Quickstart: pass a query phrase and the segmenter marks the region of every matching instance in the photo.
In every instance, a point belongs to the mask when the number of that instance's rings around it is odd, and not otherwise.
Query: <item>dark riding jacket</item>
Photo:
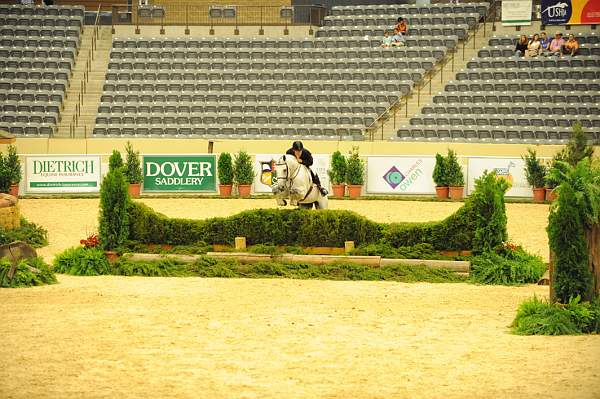
[[[313,164],[313,157],[309,150],[303,149],[300,156],[302,163],[309,169],[313,182],[320,188],[321,182],[319,176],[310,168]],[[286,155],[291,155],[296,156],[292,147],[286,153]]]
[[[311,153],[307,149],[303,149],[300,157],[302,161],[302,164],[308,167],[312,166],[313,162],[313,158]],[[293,148],[291,148],[285,153],[288,155],[295,155]]]

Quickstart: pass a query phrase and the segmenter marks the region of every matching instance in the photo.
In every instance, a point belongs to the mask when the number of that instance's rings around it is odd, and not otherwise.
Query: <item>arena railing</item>
[[[148,25],[161,26],[160,34],[164,34],[164,26],[185,26],[185,35],[190,34],[189,26],[210,26],[210,35],[214,35],[214,27],[219,26],[234,26],[234,34],[239,35],[239,26],[259,26],[259,36],[264,34],[264,26],[285,26],[284,35],[289,34],[288,27],[297,25],[310,26],[309,35],[314,33],[312,27],[322,26],[327,10],[324,6],[316,5],[276,6],[268,5],[244,5],[218,6],[169,3],[162,5],[156,3],[150,6],[113,5],[112,20],[113,33],[116,25],[135,25],[138,34],[140,25]]]
[[[95,22],[92,29],[91,47],[88,51],[88,57],[86,61],[82,79],[80,81],[80,88],[78,94],[77,92],[78,98],[77,103],[75,104],[73,116],[69,128],[69,134],[70,138],[76,138],[76,130],[79,125],[79,121],[81,117],[81,112],[84,101],[84,97],[87,91],[87,87],[89,82],[90,74],[92,70],[92,63],[94,59],[95,52],[97,49],[97,44],[100,34],[100,26],[99,24],[100,12],[102,5],[99,3],[96,15]],[[86,139],[88,137],[87,126],[84,126]]]

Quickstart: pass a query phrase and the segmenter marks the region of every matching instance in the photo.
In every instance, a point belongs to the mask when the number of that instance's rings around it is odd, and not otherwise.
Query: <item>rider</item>
[[[327,196],[328,192],[325,188],[321,186],[320,180],[318,176],[315,172],[311,170],[310,166],[313,165],[313,158],[311,152],[304,148],[301,141],[295,141],[290,149],[285,153],[290,155],[294,155],[298,161],[300,163],[304,165],[308,168],[310,172],[312,177],[312,181],[317,185],[317,187],[323,196]]]

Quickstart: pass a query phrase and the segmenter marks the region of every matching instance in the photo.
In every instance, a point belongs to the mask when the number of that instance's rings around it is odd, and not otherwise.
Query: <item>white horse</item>
[[[312,208],[314,204],[316,209],[328,209],[328,200],[327,196],[323,196],[317,186],[313,183],[310,171],[306,166],[298,162],[295,156],[291,155],[283,155],[276,164],[275,169],[277,182],[272,186],[272,190],[276,197],[278,205],[287,205],[286,199],[290,199],[290,204],[305,208]]]

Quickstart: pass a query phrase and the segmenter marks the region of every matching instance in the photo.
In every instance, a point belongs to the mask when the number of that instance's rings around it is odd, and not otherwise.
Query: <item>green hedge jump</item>
[[[262,209],[247,211],[225,218],[220,217],[200,220],[169,218],[138,202],[130,201],[128,206],[129,224],[129,240],[149,244],[191,245],[198,242],[233,245],[235,236],[245,236],[248,245],[264,244],[271,245],[323,246],[342,247],[345,241],[354,241],[356,245],[377,244],[388,244],[395,247],[416,245],[423,243],[431,244],[436,250],[456,250],[471,249],[477,251],[496,247],[506,240],[506,218],[504,204],[504,193],[507,187],[505,182],[489,172],[477,181],[475,192],[458,211],[440,222],[424,223],[376,223],[351,211],[333,210],[300,210]]]

